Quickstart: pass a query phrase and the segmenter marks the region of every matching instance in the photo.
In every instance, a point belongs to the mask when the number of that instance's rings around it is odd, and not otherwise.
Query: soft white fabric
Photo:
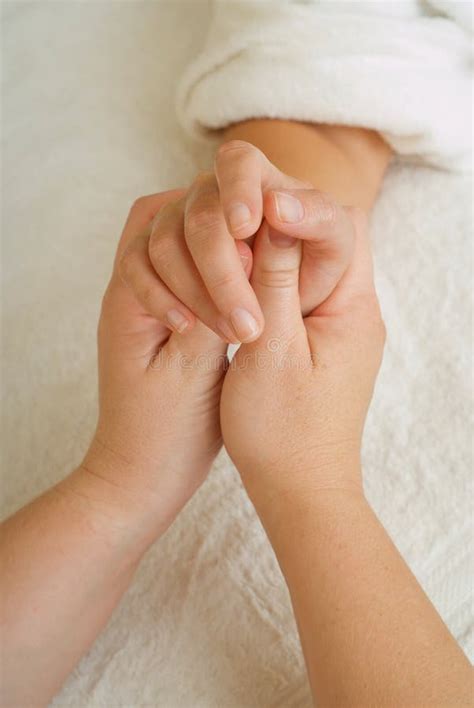
[[[426,2],[434,8],[439,13],[454,20],[459,26],[472,33],[474,17],[472,0],[426,0]]]
[[[191,2],[13,3],[3,5],[4,98],[3,103],[4,378],[3,387],[5,485],[2,490],[5,515],[66,474],[81,459],[94,425],[96,409],[95,331],[100,302],[127,207],[137,195],[188,183],[199,169],[211,165],[212,149],[186,142],[175,120],[172,100],[177,76],[199,47],[207,26],[206,4]],[[373,218],[378,285],[388,330],[388,344],[366,433],[365,476],[369,498],[403,554],[462,646],[473,659],[470,573],[470,347],[469,336],[470,264],[470,185],[466,178],[422,168],[397,166],[388,175]],[[69,679],[53,706],[76,708],[310,708],[310,697],[287,592],[265,535],[228,459],[223,454],[208,480],[163,539],[151,549],[111,623]]]
[[[402,160],[461,170],[471,170],[471,106],[472,64],[471,33],[467,31],[470,3],[433,2],[429,5],[416,0],[367,2],[315,0],[306,3],[259,0],[215,0],[213,20],[203,50],[190,64],[180,82],[177,97],[178,114],[184,127],[195,136],[202,136],[240,120],[265,117],[360,126],[380,131]],[[447,16],[437,16],[435,5],[443,12],[451,11],[459,21]]]

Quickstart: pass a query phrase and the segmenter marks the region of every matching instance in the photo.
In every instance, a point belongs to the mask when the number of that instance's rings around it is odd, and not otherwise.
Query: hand
[[[298,275],[301,258],[301,241],[282,243],[278,234],[264,222],[256,238],[251,283],[262,307],[266,323],[263,335],[255,342],[240,347],[226,376],[221,399],[221,425],[225,446],[247,485],[269,490],[287,490],[294,488],[343,487],[360,488],[359,457],[362,429],[382,355],[384,339],[384,328],[374,287],[370,249],[365,216],[358,210],[349,210],[355,232],[355,250],[351,264],[331,295],[306,317],[302,318],[298,286]],[[335,468],[334,459],[341,464]]]
[[[99,325],[99,420],[93,442],[81,466],[1,525],[0,558],[3,582],[0,618],[7,659],[1,690],[1,705],[46,705],[105,624],[129,584],[144,553],[164,531],[203,480],[221,444],[219,402],[225,366],[225,343],[199,322],[187,337],[172,333],[147,313],[118,275],[118,263],[131,238],[148,230],[151,220],[164,205],[182,195],[176,191],[143,198],[131,209],[119,246],[112,277],[104,297]],[[25,682],[24,667],[28,665],[28,678]]]
[[[99,360],[99,421],[92,445],[81,469],[107,479],[138,497],[142,508],[150,510],[167,526],[204,479],[221,445],[219,418],[219,401],[225,366],[225,343],[200,322],[186,338],[173,332],[150,316],[118,274],[118,265],[122,254],[132,239],[146,233],[152,219],[168,204],[180,197],[183,192],[174,191],[139,199],[131,211],[119,245],[112,276],[104,297],[98,332]]]
[[[303,319],[297,286],[302,242],[285,242],[264,222],[256,237],[251,281],[266,319],[264,334],[255,342],[240,346],[225,379],[221,397],[221,427],[225,445],[238,470],[263,525],[288,586],[315,704],[327,706],[363,706],[468,705],[472,689],[472,667],[397,551],[363,495],[360,470],[360,440],[382,354],[385,333],[374,287],[366,220],[358,211],[351,211],[356,235],[353,261],[330,296]]]
[[[120,263],[120,270],[123,280],[128,283],[145,310],[167,327],[179,332],[190,331],[198,318],[227,342],[250,342],[258,338],[264,328],[264,318],[257,298],[246,277],[252,267],[252,251],[247,241],[257,232],[263,218],[283,234],[290,234],[304,240],[300,282],[301,307],[304,314],[308,314],[329,295],[349,265],[353,248],[352,229],[345,210],[340,207],[327,195],[307,189],[310,185],[285,174],[275,167],[260,150],[245,141],[233,140],[221,146],[217,153],[214,172],[200,174],[181,198],[161,209],[154,221],[150,234],[139,234],[124,251]]]

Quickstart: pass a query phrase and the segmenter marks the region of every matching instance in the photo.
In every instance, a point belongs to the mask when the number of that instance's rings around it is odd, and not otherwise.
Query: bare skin
[[[160,537],[206,476],[220,447],[219,402],[224,373],[225,344],[200,322],[186,338],[171,332],[148,314],[120,278],[116,265],[103,300],[98,334],[100,414],[96,433],[82,465],[56,486],[3,522],[0,533],[2,674],[0,704],[9,708],[22,708],[46,705],[99,633],[131,581],[139,561],[150,544]],[[131,211],[118,248],[118,258],[131,238],[145,229],[162,206],[180,194],[173,191],[138,200]],[[209,367],[202,368],[179,366],[181,358],[192,360],[198,354],[206,355]]]
[[[263,335],[255,342],[243,345],[236,354],[236,362],[226,376],[221,398],[221,424],[224,443],[239,472],[273,546],[290,591],[315,703],[324,706],[466,706],[472,704],[471,666],[389,538],[363,495],[360,453],[362,431],[382,353],[385,334],[373,282],[369,242],[365,219],[355,212],[356,242],[352,263],[330,296],[303,319],[298,284],[301,255],[300,241],[283,243],[264,223],[256,238],[251,283],[261,304],[266,323]]]
[[[330,194],[341,204],[356,206],[368,212],[373,205],[392,154],[390,146],[375,132],[367,129],[342,126],[316,125],[291,121],[262,119],[242,122],[229,127],[223,133],[224,142],[237,139],[247,141],[260,149],[281,171],[307,182],[317,189]]]
[[[2,582],[0,619],[3,650],[1,700],[2,706],[35,706],[47,704],[105,624],[129,584],[146,548],[160,537],[205,478],[222,442],[219,414],[220,394],[224,378],[226,343],[199,321],[187,334],[174,333],[150,315],[118,273],[124,254],[139,234],[147,235],[161,210],[178,215],[183,193],[182,189],[138,199],[130,213],[118,246],[111,280],[104,295],[98,331],[99,357],[99,418],[95,436],[82,465],[63,481],[1,524],[0,559]],[[347,241],[352,239],[352,229],[336,241],[335,260],[346,258]],[[314,204],[307,202],[309,227],[319,198],[314,192]],[[244,265],[247,279],[251,268],[251,249]],[[205,366],[194,366],[196,357],[204,357]],[[28,681],[24,681],[24,665],[29,667]]]
[[[148,235],[141,235],[130,245],[121,262],[121,274],[147,310],[167,326],[180,332],[190,331],[198,318],[228,342],[249,342],[259,338],[264,326],[263,313],[245,274],[245,263],[252,259],[249,244],[265,216],[277,228],[291,225],[296,236],[308,232],[308,214],[292,211],[291,190],[318,189],[318,203],[313,202],[312,239],[304,245],[301,288],[303,309],[308,312],[330,293],[350,261],[351,247],[350,230],[341,205],[369,209],[373,203],[391,155],[390,149],[378,135],[368,130],[339,127],[320,127],[290,122],[258,120],[242,123],[228,129],[225,134],[226,139],[217,152],[213,171],[200,174],[183,194],[181,201],[162,214]],[[346,251],[335,259],[333,247],[335,239],[345,239]]]
[[[312,688],[318,704],[336,706],[450,706],[471,704],[470,665],[392,544],[364,498],[361,484],[360,439],[383,349],[384,330],[374,289],[366,224],[360,211],[342,206],[297,176],[287,177],[245,142],[229,150],[262,165],[277,184],[253,195],[261,208],[254,250],[227,232],[240,268],[260,313],[260,332],[239,349],[237,363],[250,356],[245,365],[223,372],[224,340],[196,319],[211,305],[214,317],[227,316],[220,301],[202,298],[203,262],[192,253],[192,264],[200,279],[194,293],[200,307],[191,312],[158,275],[148,256],[153,234],[177,237],[188,248],[197,231],[186,234],[186,214],[202,191],[196,185],[189,206],[184,189],[140,199],[132,209],[119,245],[112,278],[104,298],[99,329],[100,410],[97,431],[83,464],[62,482],[3,523],[0,535],[0,557],[3,581],[1,611],[3,658],[2,706],[45,706],[109,619],[147,548],[163,533],[205,477],[223,439],[237,467],[274,548],[290,590]],[[217,186],[208,175],[199,179],[222,235],[227,217]],[[281,193],[301,204],[300,220],[282,221],[277,201]],[[186,329],[161,321],[172,305],[190,314]],[[366,200],[375,196],[374,182],[367,178]],[[196,363],[203,354],[207,360],[204,369]],[[332,135],[326,156],[336,147]],[[129,263],[139,241],[142,249]],[[286,355],[291,366],[278,366]],[[184,359],[186,366],[166,365]],[[132,273],[130,288],[122,280]],[[324,152],[318,136],[318,155]]]

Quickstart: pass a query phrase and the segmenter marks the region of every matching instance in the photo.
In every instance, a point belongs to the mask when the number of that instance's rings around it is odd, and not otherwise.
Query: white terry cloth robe
[[[202,136],[242,120],[263,117],[366,127],[380,132],[402,160],[462,171],[471,169],[472,67],[472,7],[470,2],[451,0],[354,0],[350,1],[328,0],[216,0],[213,4],[213,17],[203,51],[187,67],[178,85],[177,108],[180,122],[193,136]]]

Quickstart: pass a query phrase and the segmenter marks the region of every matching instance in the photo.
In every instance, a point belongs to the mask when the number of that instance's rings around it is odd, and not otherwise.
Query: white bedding
[[[11,2],[3,4],[3,124],[4,442],[4,514],[9,513],[67,473],[81,458],[94,425],[96,400],[95,330],[99,304],[122,223],[134,196],[188,183],[198,169],[209,165],[212,147],[190,143],[176,123],[172,101],[177,78],[201,44],[207,21],[207,3],[198,2]],[[378,285],[388,331],[386,354],[366,432],[365,477],[368,496],[403,554],[464,649],[473,657],[471,521],[470,364],[471,237],[472,221],[469,178],[422,168],[394,166],[387,176],[372,222]],[[311,702],[287,592],[268,542],[232,466],[223,454],[203,487],[162,540],[152,548],[106,631],[74,672],[53,705],[79,708],[155,706],[159,708],[302,708]]]

